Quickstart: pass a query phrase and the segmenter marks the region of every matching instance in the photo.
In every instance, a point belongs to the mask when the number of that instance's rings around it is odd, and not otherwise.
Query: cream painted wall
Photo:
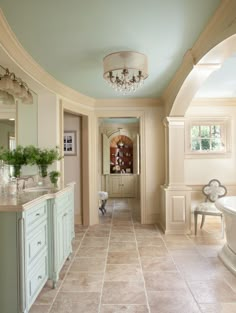
[[[22,146],[33,145],[37,146],[38,144],[38,101],[37,97],[34,93],[33,96],[33,100],[34,98],[33,104],[30,105],[26,104],[22,104],[20,100],[18,101],[17,102],[16,111],[17,109],[16,130],[17,144]]]
[[[221,100],[208,100],[209,105],[205,104],[203,105],[202,101],[194,100],[194,105],[190,106],[186,114],[186,118],[191,117],[227,117],[227,116],[232,118],[231,129],[231,144],[232,142],[231,150],[232,152],[230,156],[225,158],[197,158],[185,159],[185,183],[188,185],[203,185],[213,178],[219,179],[222,183],[227,184],[236,184],[236,138],[234,134],[236,133],[236,101],[233,103],[223,99]]]
[[[64,113],[64,131],[76,131],[77,156],[64,156],[64,179],[65,183],[76,182],[75,189],[75,224],[82,224],[82,203],[81,186],[82,182],[81,163],[81,118],[80,116],[67,113]]]
[[[38,96],[38,126],[39,124],[38,131],[38,146],[41,147],[50,148],[60,144],[59,118],[59,102],[57,96],[53,94],[43,94]]]
[[[0,120],[0,147],[2,146],[6,148],[8,148],[9,144],[9,135],[14,136],[15,134],[15,129],[14,125],[7,124],[7,121],[5,120]]]

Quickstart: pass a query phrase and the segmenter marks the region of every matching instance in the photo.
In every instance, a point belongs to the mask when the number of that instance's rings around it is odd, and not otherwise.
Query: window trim
[[[223,158],[230,157],[231,155],[231,150],[232,146],[231,141],[231,118],[229,117],[198,117],[194,118],[186,118],[185,129],[185,158]],[[222,125],[223,139],[224,147],[226,148],[222,151],[202,150],[194,150],[196,151],[191,150],[191,130],[192,126],[201,126],[204,125]]]

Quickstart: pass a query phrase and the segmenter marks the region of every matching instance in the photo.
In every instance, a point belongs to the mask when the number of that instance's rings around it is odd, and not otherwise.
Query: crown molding
[[[196,106],[236,106],[236,98],[196,98],[192,100],[191,105]]]
[[[138,107],[145,107],[143,108],[150,107],[158,107],[163,105],[162,101],[160,98],[152,99],[148,98],[144,99],[129,99],[125,98],[127,99],[97,99],[95,102],[95,107],[100,109],[101,108],[109,108],[126,107],[124,108],[131,107],[131,108]]]
[[[83,104],[87,106],[93,107],[94,105],[95,99],[82,94],[65,85],[58,81],[41,67],[22,46],[11,29],[0,7],[0,42],[2,47],[11,59],[23,70],[32,78],[38,83],[47,89],[71,101]]]

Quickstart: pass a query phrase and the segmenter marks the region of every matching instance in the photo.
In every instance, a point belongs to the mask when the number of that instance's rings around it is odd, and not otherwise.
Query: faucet
[[[26,187],[26,182],[28,183],[29,180],[32,179],[32,183],[34,183],[34,177],[30,175],[28,176],[26,176],[17,178],[17,190],[19,190],[20,186],[19,182],[22,181],[22,189],[23,191]]]

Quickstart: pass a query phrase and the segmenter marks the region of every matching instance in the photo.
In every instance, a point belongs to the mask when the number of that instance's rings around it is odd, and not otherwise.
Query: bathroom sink
[[[24,192],[47,192],[51,190],[53,188],[49,186],[48,187],[46,186],[35,186],[33,187],[26,188],[25,187]]]

